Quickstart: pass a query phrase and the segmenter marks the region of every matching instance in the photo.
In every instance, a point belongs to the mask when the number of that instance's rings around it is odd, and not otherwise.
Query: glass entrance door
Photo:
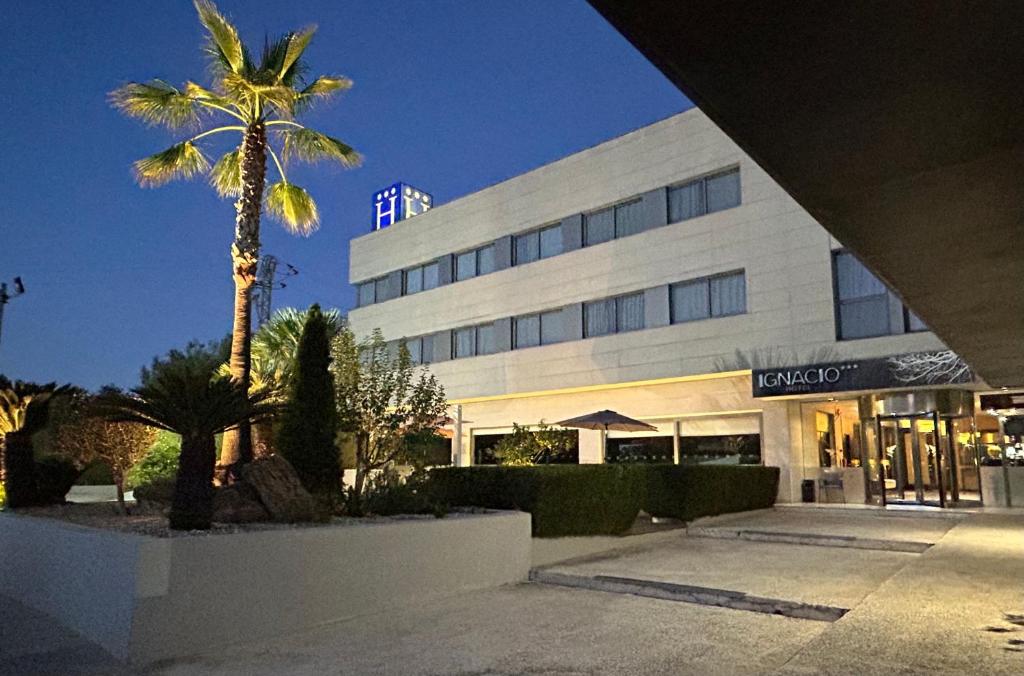
[[[946,506],[949,495],[950,480],[948,456],[949,442],[943,443],[943,434],[949,421],[940,420],[936,413],[876,419],[876,435],[878,439],[878,464],[881,469],[885,503],[910,503]]]

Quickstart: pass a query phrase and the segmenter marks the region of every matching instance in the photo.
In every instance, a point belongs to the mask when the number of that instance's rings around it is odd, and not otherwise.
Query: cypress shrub
[[[294,380],[277,433],[276,448],[293,466],[304,486],[312,493],[325,497],[339,493],[341,489],[341,475],[339,451],[335,444],[337,429],[337,416],[334,385],[329,369],[330,359],[330,329],[318,305],[313,305],[308,313],[298,345]]]

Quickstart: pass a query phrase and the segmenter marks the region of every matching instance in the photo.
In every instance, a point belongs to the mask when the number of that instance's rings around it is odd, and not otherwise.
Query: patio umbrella
[[[606,431],[657,431],[656,427],[647,423],[625,416],[611,410],[604,410],[555,423],[562,427],[588,429]]]

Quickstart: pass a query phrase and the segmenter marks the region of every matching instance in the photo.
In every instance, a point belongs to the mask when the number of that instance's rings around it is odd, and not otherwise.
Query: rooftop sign
[[[412,186],[402,183],[396,183],[374,193],[372,218],[373,230],[381,230],[401,220],[423,213],[431,208],[433,204],[433,199],[431,195]]]

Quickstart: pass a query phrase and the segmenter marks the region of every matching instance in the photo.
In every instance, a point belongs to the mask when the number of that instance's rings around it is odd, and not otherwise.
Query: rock
[[[248,523],[271,520],[271,515],[260,501],[257,491],[250,485],[243,482],[236,482],[234,484],[216,489],[213,498],[213,521],[221,523]]]
[[[254,489],[273,521],[288,523],[323,520],[323,511],[313,497],[302,485],[295,471],[287,460],[278,455],[270,455],[253,461],[242,468],[242,479]]]

